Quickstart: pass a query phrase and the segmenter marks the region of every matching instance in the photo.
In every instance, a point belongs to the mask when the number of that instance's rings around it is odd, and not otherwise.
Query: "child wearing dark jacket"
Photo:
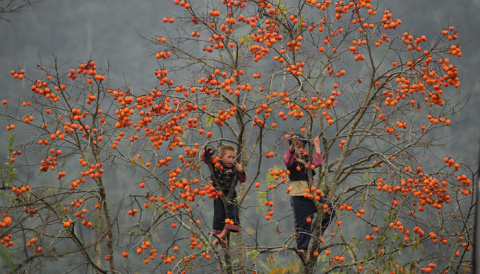
[[[213,234],[214,232],[222,242],[225,247],[228,244],[229,232],[237,232],[240,230],[238,206],[236,202],[237,192],[236,194],[235,187],[238,181],[245,182],[247,178],[247,174],[243,169],[241,164],[236,161],[236,148],[230,145],[223,145],[220,149],[219,160],[217,165],[213,156],[218,149],[215,147],[202,151],[201,156],[202,161],[211,166],[212,173],[211,178],[213,185],[217,190],[222,192],[220,198],[214,200]],[[215,238],[214,245],[219,245],[219,240]],[[225,222],[226,218],[230,220],[228,223]]]
[[[284,159],[289,175],[290,184],[289,189],[289,193],[291,196],[291,206],[293,207],[295,223],[295,229],[297,236],[297,250],[303,255],[308,248],[309,242],[311,238],[311,223],[306,221],[309,216],[312,219],[317,210],[312,200],[304,196],[306,189],[310,189],[312,182],[308,182],[308,173],[306,168],[307,160],[305,156],[305,148],[307,141],[302,135],[298,134],[292,136],[289,142],[289,148],[285,154]],[[319,201],[321,203],[327,203],[329,209],[324,214],[322,222],[321,233],[319,236],[321,242],[325,243],[322,235],[333,218],[335,214],[332,204],[322,197]],[[318,136],[314,138],[315,153],[312,160],[312,165],[316,168],[323,165],[323,156],[320,149],[320,139]],[[312,170],[312,175],[315,175],[315,170]]]

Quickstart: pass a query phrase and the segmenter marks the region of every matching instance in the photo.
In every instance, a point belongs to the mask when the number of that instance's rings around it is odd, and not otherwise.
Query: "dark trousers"
[[[235,191],[231,197],[226,204],[223,200],[228,198],[226,197],[220,197],[214,201],[214,207],[213,228],[213,232],[218,234],[225,228],[226,228],[233,232],[238,232],[240,228],[239,225],[239,211],[238,206],[236,203],[236,198],[237,196]],[[229,224],[225,224],[225,219],[227,218],[231,220],[235,223],[233,225]]]
[[[291,206],[293,207],[295,223],[295,231],[297,235],[297,249],[302,249],[307,250],[311,236],[311,224],[306,221],[309,216],[313,220],[316,209],[312,200],[301,196],[291,196]],[[328,212],[324,212],[324,217],[321,224],[321,231],[322,235],[326,229],[335,215],[335,211],[333,209],[333,205],[324,198],[320,198],[319,203],[327,204],[329,208]]]

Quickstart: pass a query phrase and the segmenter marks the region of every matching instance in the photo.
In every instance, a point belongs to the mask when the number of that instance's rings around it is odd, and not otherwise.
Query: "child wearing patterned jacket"
[[[247,174],[243,169],[241,164],[236,161],[236,148],[230,145],[224,145],[220,148],[219,161],[220,165],[216,165],[213,155],[217,150],[216,146],[201,152],[201,160],[211,166],[212,173],[211,178],[213,185],[217,190],[222,192],[222,194],[219,198],[214,200],[213,234],[214,232],[222,242],[222,245],[227,246],[230,232],[237,232],[240,230],[238,205],[236,201],[237,194],[235,188],[237,181],[245,182],[247,178]],[[217,238],[212,244],[217,245],[220,243]],[[230,223],[225,223],[226,218],[230,220]]]

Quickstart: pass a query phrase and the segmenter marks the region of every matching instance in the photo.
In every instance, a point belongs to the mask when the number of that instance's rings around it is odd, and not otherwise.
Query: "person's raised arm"
[[[287,151],[284,156],[284,161],[287,168],[288,168],[292,166],[294,162],[295,146],[297,145],[297,141],[296,136],[292,136],[291,143],[288,150]]]
[[[316,136],[314,139],[315,152],[314,155],[312,162],[312,163],[315,167],[322,166],[323,166],[323,156],[321,152],[320,145],[320,140],[319,136]]]
[[[214,159],[213,155],[217,150],[217,148],[215,147],[211,147],[213,148],[206,149],[201,152],[201,160],[205,163],[207,164],[212,163],[213,159]]]

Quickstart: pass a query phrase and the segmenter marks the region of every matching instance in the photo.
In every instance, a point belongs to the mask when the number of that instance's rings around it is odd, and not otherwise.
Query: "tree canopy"
[[[0,232],[4,270],[41,272],[56,265],[94,272],[201,272],[282,273],[349,272],[406,273],[410,271],[461,272],[470,270],[474,199],[473,167],[458,161],[455,153],[439,149],[447,142],[437,134],[451,124],[464,103],[457,65],[462,55],[455,26],[446,26],[434,35],[400,31],[400,26],[407,24],[373,0],[333,1],[190,1],[174,0],[180,10],[177,17],[163,17],[163,24],[176,26],[143,38],[152,44],[151,58],[158,59],[158,68],[152,74],[152,82],[141,89],[114,86],[110,81],[109,69],[89,60],[68,67],[54,57],[31,70],[13,69],[11,75],[29,87],[21,90],[23,102],[4,102],[0,109],[1,124],[8,130],[8,159],[2,168],[1,211],[3,215]],[[200,153],[204,149],[229,143],[237,148],[237,160],[248,172],[247,182],[239,184],[237,202],[240,208],[241,229],[225,247],[214,247],[211,223],[213,200],[225,195],[211,184],[209,168],[201,166]],[[294,246],[293,218],[288,195],[288,173],[283,160],[292,133],[306,136],[310,185],[303,196],[311,199],[317,207],[316,217],[310,220],[316,236],[327,206],[318,202],[323,196],[333,203],[337,216],[324,234],[325,244],[314,236],[305,257]],[[315,169],[312,163],[315,136],[320,136],[324,166]]]

